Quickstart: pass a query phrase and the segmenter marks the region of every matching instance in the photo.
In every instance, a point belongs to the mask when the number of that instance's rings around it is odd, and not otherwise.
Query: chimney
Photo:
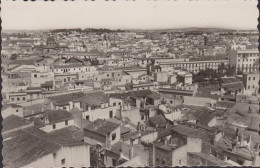
[[[241,132],[241,134],[240,141],[242,147],[242,141],[243,143],[244,137],[243,132]]]
[[[130,159],[134,158],[133,157],[133,150],[134,152],[133,145],[133,140],[134,139],[130,138],[131,148],[131,152]]]
[[[169,144],[167,138],[164,139],[164,143],[165,145]]]
[[[250,133],[249,136],[248,140],[247,144],[248,142],[248,147],[250,148],[252,140],[252,137]]]
[[[48,118],[49,117],[45,116],[44,121],[45,124],[48,124],[49,122]]]
[[[228,159],[227,156],[224,156],[224,161],[225,163]]]
[[[235,152],[236,150],[236,144],[234,143],[232,143],[232,152]]]
[[[138,122],[137,125],[137,131],[140,132],[140,122]]]

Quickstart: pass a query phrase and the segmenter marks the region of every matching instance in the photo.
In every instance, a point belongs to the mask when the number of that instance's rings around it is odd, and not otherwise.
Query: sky
[[[25,2],[21,0],[11,1],[13,0],[2,0],[2,8],[1,17],[3,30],[27,30],[48,29],[71,28],[98,28],[121,29],[168,29],[194,27],[212,28],[243,29],[257,30],[257,20],[259,13],[257,7],[257,0],[156,0],[120,0],[115,1],[97,0],[93,1],[89,0],[77,0],[66,2],[62,0],[57,0],[54,2],[46,2],[42,0]]]

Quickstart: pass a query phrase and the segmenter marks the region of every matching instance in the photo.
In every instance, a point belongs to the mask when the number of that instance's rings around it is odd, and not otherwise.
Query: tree
[[[209,84],[214,85],[215,85],[219,82],[216,80],[215,79],[215,78],[210,78],[209,83]]]
[[[242,75],[243,73],[240,69],[237,73],[237,75]]]
[[[201,83],[205,82],[205,81],[203,77],[204,76],[197,76],[195,77],[194,78],[194,82],[197,83]]]
[[[99,151],[98,153],[97,147],[91,146],[90,149],[90,154],[91,152],[90,159],[90,166],[93,167],[103,167],[105,166],[103,162],[99,156]]]
[[[234,76],[235,74],[235,67],[231,67],[227,69],[226,70],[226,75],[229,76]]]

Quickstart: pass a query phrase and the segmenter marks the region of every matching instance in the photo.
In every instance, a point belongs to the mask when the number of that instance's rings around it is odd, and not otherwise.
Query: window
[[[63,109],[66,110],[66,107],[64,105]]]
[[[65,126],[69,125],[68,124],[68,120],[65,121]]]
[[[116,133],[113,133],[112,136],[112,140],[115,140],[116,138]]]
[[[12,101],[14,101],[14,98],[11,98]]]
[[[113,103],[113,106],[116,106],[116,103]]]
[[[141,118],[141,120],[144,120],[144,115],[142,115]]]
[[[104,154],[100,154],[102,162],[104,159]]]
[[[156,158],[156,164],[159,164],[159,158]]]
[[[17,97],[17,101],[20,101],[20,99],[21,98]]]
[[[253,90],[254,89],[254,85],[252,85]]]
[[[253,77],[253,80],[255,80],[255,77]]]
[[[25,97],[23,97],[23,100],[25,100]]]
[[[52,125],[53,129],[56,129],[56,125],[54,124]]]
[[[87,115],[86,118],[86,120],[89,120],[89,115]]]
[[[114,159],[112,159],[112,162],[113,166],[116,166],[116,160]]]
[[[61,160],[61,164],[64,165],[65,163],[65,158]]]
[[[37,78],[37,74],[34,74],[34,77]]]
[[[119,102],[118,105],[121,106],[121,102]]]
[[[179,165],[181,165],[181,160],[179,160]]]
[[[107,77],[109,77],[109,74],[107,74]]]
[[[248,86],[248,89],[250,89],[250,86]]]
[[[17,110],[16,108],[16,112],[19,112],[18,108]]]
[[[249,80],[251,80],[250,76],[248,79]]]
[[[171,105],[173,102],[171,99],[170,101]]]
[[[165,160],[162,160],[162,165],[165,165],[166,161],[165,163]]]
[[[113,116],[113,111],[110,111],[109,114],[110,118],[114,117]]]

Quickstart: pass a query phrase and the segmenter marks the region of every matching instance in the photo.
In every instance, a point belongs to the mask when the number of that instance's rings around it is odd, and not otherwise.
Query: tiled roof
[[[11,64],[25,65],[34,65],[35,61],[35,59],[32,59],[28,60],[15,60],[10,63]]]
[[[9,116],[4,119],[3,119],[2,123],[3,127],[2,132],[3,132],[17,128],[27,125],[31,124],[32,122],[21,117],[15,115],[11,115]]]
[[[160,99],[160,94],[155,92],[153,92],[150,94],[146,96],[152,99],[156,100]]]
[[[215,100],[217,100],[221,97],[218,95],[211,94],[209,93],[201,92],[197,92],[195,95],[195,97],[200,97],[214,99]]]
[[[200,124],[207,126],[210,121],[216,116],[206,111],[197,111],[193,113],[194,117],[195,115],[198,122],[199,121]]]
[[[202,139],[203,142],[207,142],[208,144],[210,142],[210,138],[207,132],[205,131],[204,131],[197,129],[193,128],[183,125],[176,125],[169,128],[170,129],[174,131],[187,136],[190,137],[198,138]]]
[[[100,119],[95,120],[92,124],[91,124],[86,127],[87,130],[92,130],[90,131],[95,132],[104,136],[105,136],[109,133],[110,133],[120,126],[121,125],[117,124],[104,120]]]
[[[44,119],[45,117],[48,118],[49,122],[49,124],[56,123],[62,121],[73,119],[73,118],[72,114],[65,110],[47,110],[45,114],[44,115]]]
[[[77,92],[79,93],[72,93],[60,95],[51,97],[49,97],[47,98],[56,103],[67,103],[72,101],[83,97],[84,96],[86,95],[82,92]]]
[[[139,90],[137,91],[131,91],[129,92],[132,98],[133,97],[138,97],[136,98],[146,97],[151,94],[154,93],[150,90]]]
[[[54,65],[52,66],[56,69],[61,68],[79,68],[84,66],[81,64],[68,64],[66,65]]]
[[[172,133],[170,129],[164,128],[162,129],[158,129],[158,134],[157,139],[160,139],[169,135],[172,135]]]
[[[79,101],[82,102],[83,102],[89,105],[99,105],[103,103],[108,103],[109,99],[105,94],[105,93],[101,91],[98,91],[94,92],[86,93],[86,95],[85,96],[80,98]]]
[[[252,130],[258,131],[259,130],[260,120],[259,118],[257,118],[251,117],[250,124],[249,122],[248,128]]]
[[[167,122],[164,118],[163,116],[159,115],[152,117],[149,118],[150,123],[154,125],[154,126],[158,125],[158,127],[162,127],[166,125],[167,123]]]
[[[15,104],[6,104],[2,106],[2,111],[10,107],[13,108],[24,108],[22,106]]]
[[[68,126],[70,127],[66,127],[55,131],[53,131],[49,133],[50,137],[54,138],[57,142],[61,141],[61,142],[65,140],[66,139],[67,143],[70,139],[72,141],[76,140],[80,141],[84,139],[83,132],[84,131],[80,130],[81,129],[75,126]]]
[[[223,88],[227,88],[228,91],[235,91],[239,89],[241,89],[241,91],[244,87],[244,85],[242,81],[238,81],[238,82],[231,83],[227,83],[221,84],[222,89]]]
[[[189,153],[188,158],[188,160],[192,160],[194,159],[196,160],[198,158],[206,159],[207,161],[207,166],[231,166],[230,164],[225,162],[222,160],[217,158],[212,155],[210,155],[203,153]],[[203,165],[197,165],[200,166],[205,166]]]
[[[3,157],[3,161],[4,167],[11,168],[18,168],[26,165],[42,157],[55,152],[61,148],[62,146],[79,145],[83,145],[84,143],[76,140],[63,134],[56,134],[55,132],[51,134],[48,134],[34,127],[30,127],[23,130],[17,131],[15,135],[12,139],[4,141],[3,144],[3,151],[2,149]]]
[[[119,125],[112,123],[108,122],[106,123],[97,129],[97,131],[104,135],[105,135],[112,132],[113,131],[117,128],[119,127]]]
[[[54,143],[52,143],[45,139],[40,138],[36,136],[32,136],[31,132],[25,131],[27,132],[20,131],[17,136],[13,138],[10,140],[3,142],[3,163],[4,167],[17,168],[24,166],[48,154],[55,152],[61,148],[61,145]]]

